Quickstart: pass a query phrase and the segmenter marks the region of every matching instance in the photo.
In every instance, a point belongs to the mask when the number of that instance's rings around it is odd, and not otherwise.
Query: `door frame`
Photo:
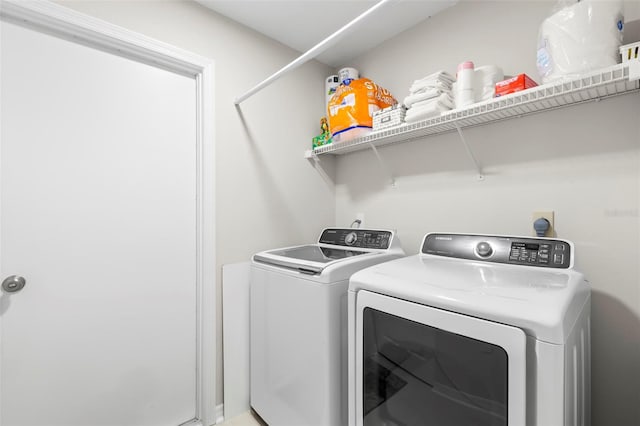
[[[214,132],[214,65],[212,60],[181,49],[48,1],[0,0],[0,26],[4,21],[10,22],[120,56],[194,78],[196,83],[197,160],[196,171],[197,180],[196,187],[196,269],[197,303],[196,418],[187,424],[194,425],[213,425],[220,418],[222,413],[216,413],[216,347],[215,334],[216,328],[215,301],[216,279],[215,220],[215,155]]]

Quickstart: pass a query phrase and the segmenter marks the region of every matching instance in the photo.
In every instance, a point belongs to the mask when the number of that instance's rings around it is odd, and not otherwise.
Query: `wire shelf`
[[[338,155],[378,146],[404,142],[432,135],[453,131],[459,128],[471,127],[582,103],[634,92],[640,91],[640,80],[630,80],[628,63],[623,63],[576,78],[549,83],[473,105],[444,113],[440,116],[418,122],[376,131],[366,136],[343,142],[318,147],[305,152],[305,158],[326,154]]]

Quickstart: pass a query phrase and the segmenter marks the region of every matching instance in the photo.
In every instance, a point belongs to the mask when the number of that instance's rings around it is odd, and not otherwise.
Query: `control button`
[[[565,249],[565,245],[561,244],[556,244],[555,246],[555,250],[558,251],[564,251]]]
[[[354,232],[350,232],[352,233],[347,234],[345,238],[345,243],[348,245],[353,245],[357,240],[357,234]]]
[[[564,259],[564,255],[562,254],[554,254],[554,264],[562,264]]]
[[[481,257],[489,257],[493,252],[493,250],[490,244],[486,242],[481,242],[476,245],[476,253]]]

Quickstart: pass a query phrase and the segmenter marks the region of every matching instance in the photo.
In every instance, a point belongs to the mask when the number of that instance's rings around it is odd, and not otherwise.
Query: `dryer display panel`
[[[480,261],[566,269],[571,267],[571,246],[567,241],[530,237],[532,238],[500,236],[450,234],[429,234],[425,238],[421,253],[441,256]]]
[[[456,334],[366,307],[363,313],[363,425],[368,426],[379,426],[391,424],[438,426],[445,424],[454,425],[499,426],[507,425],[508,389],[508,353],[500,346]]]

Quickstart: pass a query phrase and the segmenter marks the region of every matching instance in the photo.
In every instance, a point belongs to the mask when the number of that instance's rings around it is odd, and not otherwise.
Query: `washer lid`
[[[298,270],[304,273],[317,274],[321,272],[327,264],[344,259],[362,255],[371,254],[371,252],[344,249],[333,247],[328,247],[312,244],[268,251],[257,254],[253,256],[254,261]]]
[[[351,276],[349,290],[354,291],[366,290],[442,309],[519,327],[529,335],[546,342],[563,344],[590,296],[590,289],[582,274],[572,269],[558,269],[535,266],[511,265],[435,256],[415,255],[374,266],[358,272]]]
[[[278,256],[282,256],[305,261],[309,261],[323,263],[328,263],[332,261],[365,254],[367,253],[363,251],[350,250],[314,245],[306,245],[296,247],[274,250],[267,252],[270,254]]]
[[[324,271],[335,272],[329,274],[331,279],[347,279],[355,271],[389,259],[395,258],[404,254],[399,241],[393,231],[376,229],[332,228],[325,228],[318,239],[318,243],[277,249],[257,253],[253,257],[254,262],[270,265],[312,275],[318,275]]]

